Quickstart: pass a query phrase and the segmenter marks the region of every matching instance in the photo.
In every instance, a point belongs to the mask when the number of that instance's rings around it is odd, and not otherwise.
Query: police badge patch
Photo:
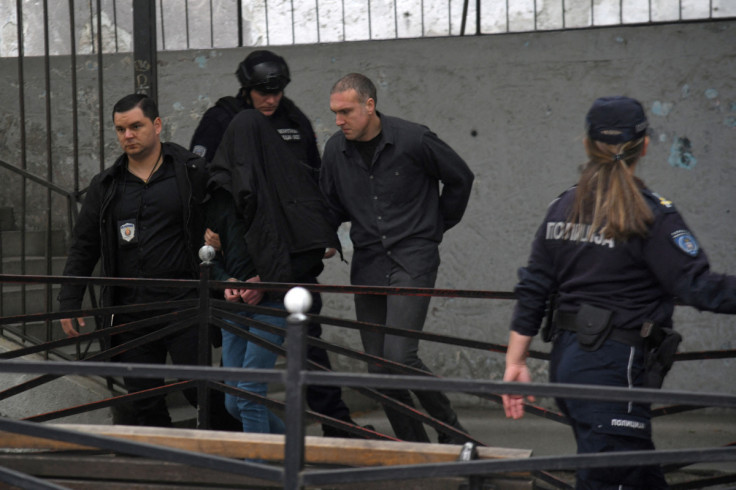
[[[207,148],[201,145],[196,145],[192,148],[191,152],[201,157],[205,157],[205,156],[207,152]]]
[[[699,247],[693,235],[687,230],[677,230],[671,234],[672,240],[677,247],[685,253],[693,257],[697,256],[699,252]]]
[[[120,238],[126,242],[130,242],[136,238],[136,231],[135,224],[131,222],[126,222],[120,226]]]

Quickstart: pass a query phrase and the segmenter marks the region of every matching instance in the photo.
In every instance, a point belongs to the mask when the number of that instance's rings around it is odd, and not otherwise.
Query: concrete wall
[[[321,146],[336,128],[327,104],[330,85],[346,72],[357,71],[369,76],[378,84],[379,111],[425,123],[465,158],[477,176],[466,218],[445,237],[437,287],[510,291],[516,282],[516,269],[526,263],[529,245],[548,203],[577,179],[578,165],[584,162],[582,143],[584,114],[597,96],[623,94],[641,99],[649,113],[653,144],[638,173],[650,187],[675,203],[693,229],[715,270],[735,273],[736,218],[733,214],[736,142],[736,21],[457,38],[364,42],[273,48],[288,60],[294,79],[286,91],[312,119]],[[159,56],[159,94],[166,139],[187,145],[201,113],[221,96],[238,91],[233,71],[248,49],[164,52]],[[426,330],[505,344],[512,302],[463,299],[433,299]],[[503,355],[435,346],[423,342],[420,353],[430,367],[445,376],[501,379]],[[691,351],[736,348],[736,319],[679,307],[676,322],[686,338],[681,349]],[[54,103],[53,144],[56,179],[69,182],[70,152],[68,89],[69,59],[53,59],[52,99]],[[97,170],[95,58],[78,62],[81,139],[84,183]],[[683,362],[676,366],[666,384],[668,388],[736,392],[733,383],[721,374],[734,366],[733,360]],[[132,89],[130,55],[105,57],[104,107],[108,163],[117,152],[109,118],[112,103]],[[0,160],[17,161],[17,89],[14,64],[0,60],[0,75],[12,89],[0,95],[5,110],[0,122]],[[39,59],[26,61],[27,90],[35,139],[43,125],[43,75]],[[326,314],[353,318],[351,298],[326,294]],[[321,279],[324,283],[348,284],[348,266],[332,259]],[[326,328],[326,339],[359,347],[356,333]],[[545,379],[545,363],[534,363],[537,382]],[[34,147],[35,159],[44,162],[42,137]],[[353,361],[336,360],[339,369],[354,369]],[[547,349],[536,340],[533,349]]]

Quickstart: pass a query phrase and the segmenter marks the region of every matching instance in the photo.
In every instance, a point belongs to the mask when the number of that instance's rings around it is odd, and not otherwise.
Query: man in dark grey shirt
[[[351,270],[351,284],[400,287],[434,287],[440,261],[438,247],[445,232],[461,220],[468,201],[474,176],[466,164],[456,153],[425,126],[381,114],[376,109],[376,88],[368,78],[359,74],[348,74],[335,84],[331,90],[330,107],[341,130],[331,137],[324,151],[320,185],[337,222],[350,221],[354,252]],[[357,320],[410,330],[423,330],[430,297],[407,296],[355,295]],[[419,340],[362,330],[361,337],[367,353],[429,371],[417,354]],[[416,391],[417,398],[430,415],[451,426],[463,430],[447,397],[441,392]],[[429,442],[422,423],[386,406],[386,413],[397,437],[408,441]],[[412,407],[410,392],[404,390],[384,390],[387,394]],[[463,439],[439,432],[439,442],[459,442]],[[369,365],[369,373],[387,372],[385,367]]]

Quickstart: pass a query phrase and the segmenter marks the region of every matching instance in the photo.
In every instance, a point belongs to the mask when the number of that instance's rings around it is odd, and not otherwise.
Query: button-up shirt
[[[336,221],[351,221],[350,235],[354,248],[351,278],[353,284],[372,285],[386,285],[391,266],[396,264],[415,277],[436,269],[439,264],[438,246],[445,232],[461,220],[468,202],[474,176],[462,158],[425,126],[381,114],[382,137],[370,164],[364,161],[353,143],[347,141],[341,131],[334,134],[327,143],[323,157],[320,185],[330,208],[336,214]]]

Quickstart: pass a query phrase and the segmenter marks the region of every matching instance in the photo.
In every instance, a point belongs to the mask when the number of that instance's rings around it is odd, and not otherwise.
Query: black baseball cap
[[[637,100],[624,96],[600,97],[593,104],[586,115],[586,132],[590,139],[610,144],[619,144],[643,137],[647,133],[648,122],[642,106]]]

